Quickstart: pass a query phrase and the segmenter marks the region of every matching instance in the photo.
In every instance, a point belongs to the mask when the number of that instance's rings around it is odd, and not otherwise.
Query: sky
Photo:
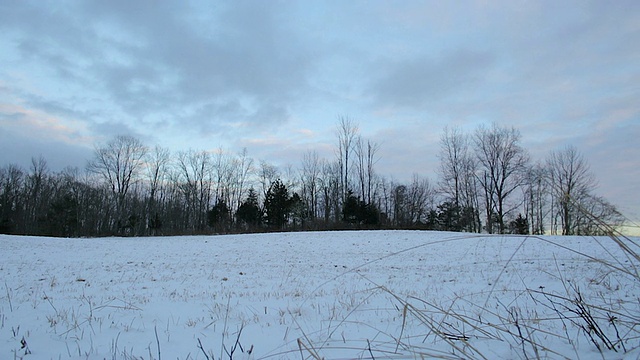
[[[97,146],[118,135],[132,135],[150,146],[158,144],[175,151],[223,149],[237,153],[246,148],[250,157],[279,165],[300,165],[304,152],[316,150],[322,158],[333,159],[336,145],[336,125],[341,116],[357,122],[362,136],[380,145],[377,173],[402,181],[416,174],[435,179],[440,136],[447,125],[471,133],[480,125],[513,126],[522,133],[522,144],[536,161],[544,158],[551,151],[573,144],[586,158],[599,184],[597,194],[607,198],[634,221],[640,217],[640,1],[172,1],[24,1],[0,0],[0,166],[12,163],[28,168],[32,157],[43,156],[54,171],[70,165],[83,168]]]

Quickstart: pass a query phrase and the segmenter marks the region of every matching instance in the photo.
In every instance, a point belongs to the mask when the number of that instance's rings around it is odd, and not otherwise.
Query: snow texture
[[[640,290],[637,277],[622,270],[632,268],[632,262],[609,238],[497,236],[421,231],[345,231],[213,236],[131,238],[64,239],[35,237],[0,236],[0,359],[277,359],[324,358],[328,359],[441,357],[446,358],[577,358],[588,359],[638,357],[638,329],[624,324],[630,319],[638,319]],[[593,342],[581,325],[582,319],[570,311],[578,306],[578,292],[606,336],[617,348],[609,351],[598,337]],[[604,314],[613,314],[621,321],[612,323]],[[616,329],[628,340],[617,343]]]

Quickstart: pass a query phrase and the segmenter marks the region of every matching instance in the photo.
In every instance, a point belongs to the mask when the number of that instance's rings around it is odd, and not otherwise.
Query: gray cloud
[[[56,11],[49,7],[20,3],[5,14],[14,20],[4,26],[18,32],[17,41],[23,60],[42,61],[51,64],[52,75],[60,79],[85,82],[84,86],[109,95],[102,106],[122,117],[140,117],[170,113],[181,121],[191,121],[197,124],[201,119],[181,116],[186,107],[207,107],[227,101],[220,106],[222,112],[210,112],[207,121],[219,121],[217,128],[223,129],[228,119],[218,118],[225,115],[224,109],[232,107],[239,101],[252,103],[253,108],[234,112],[239,121],[256,124],[286,122],[287,109],[305,89],[307,72],[313,61],[304,44],[288,26],[287,11],[267,3],[257,2],[219,3],[193,7],[186,4],[124,2],[99,2],[65,3],[64,11]]]
[[[380,65],[383,70],[383,76],[373,87],[374,96],[376,104],[388,104],[400,106],[422,107],[427,104],[439,101],[453,94],[459,95],[473,91],[485,81],[486,74],[493,62],[491,55],[484,53],[466,50],[453,51],[435,59],[428,56]]]
[[[44,157],[52,171],[60,171],[66,167],[76,167],[80,169],[84,169],[87,160],[92,155],[92,149],[86,146],[60,142],[55,139],[38,138],[24,137],[10,130],[4,129],[0,133],[0,166],[4,166],[8,164],[16,164],[27,170],[32,158]]]

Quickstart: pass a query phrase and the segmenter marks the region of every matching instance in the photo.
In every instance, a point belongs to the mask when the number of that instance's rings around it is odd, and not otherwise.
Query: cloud
[[[637,145],[637,140],[640,136],[640,116],[636,114],[634,121],[604,128],[585,137],[583,141],[578,140],[578,149],[583,152],[598,180],[599,186],[596,192],[612,202],[626,215],[636,219],[640,219],[640,209],[635,194],[640,194],[640,184],[638,180],[640,176],[640,167],[638,163],[640,156],[640,151]]]
[[[12,131],[7,130],[0,132],[0,166],[4,166],[8,164],[16,164],[26,169],[31,162],[31,158],[37,158],[41,155],[47,162],[51,171],[59,171],[67,167],[76,167],[82,170],[92,155],[92,149],[86,146],[69,143],[59,142],[54,139],[42,138],[34,138],[17,134]]]
[[[91,154],[91,146],[93,139],[88,134],[82,123],[75,121],[70,121],[50,116],[44,113],[23,108],[13,105],[0,103],[0,160],[0,164],[29,164],[32,157],[44,156],[49,163],[51,169],[56,171],[68,166],[82,167]]]
[[[217,104],[227,101],[231,107],[237,101],[248,101],[258,108],[248,113],[270,113],[272,107],[286,107],[294,92],[305,86],[305,68],[310,60],[304,53],[305,49],[295,38],[295,34],[285,28],[286,22],[279,18],[277,9],[264,3],[239,3],[234,6],[224,4],[218,9],[206,8],[201,10],[211,14],[206,25],[193,20],[195,15],[183,8],[155,10],[155,17],[143,17],[141,26],[138,18],[132,19],[121,15],[127,11],[114,11],[110,26],[128,29],[129,33],[134,33],[139,28],[144,30],[138,35],[143,38],[144,45],[134,49],[128,54],[138,62],[105,69],[106,79],[111,82],[111,94],[129,110],[136,110],[135,104],[126,104],[126,99],[157,99],[166,105],[155,108],[177,111],[180,107]],[[139,109],[148,109],[149,105],[142,103]],[[245,120],[256,123],[249,114]],[[163,99],[162,94],[171,97]],[[268,122],[275,119],[261,119]]]
[[[383,75],[373,86],[374,100],[376,104],[389,104],[400,106],[422,107],[453,95],[460,96],[465,93],[471,92],[485,81],[485,76],[493,61],[490,54],[466,50],[459,50],[436,58],[426,57],[415,58],[381,65]]]
[[[4,104],[0,103],[0,124],[3,129],[17,134],[22,137],[47,138],[70,144],[83,143],[90,141],[83,123],[73,120],[54,117],[47,114],[18,106],[10,104]]]
[[[439,140],[442,129],[411,124],[397,124],[374,131],[366,131],[366,125],[360,133],[364,138],[379,146],[375,156],[379,159],[375,165],[375,171],[380,175],[402,182],[410,181],[414,174],[429,178],[434,179],[437,159],[436,155],[439,150]]]
[[[228,123],[241,122],[254,125],[280,124],[288,120],[290,103],[299,101],[298,95],[306,91],[308,70],[314,61],[304,42],[297,38],[297,33],[287,27],[291,14],[287,9],[260,2],[238,2],[207,4],[187,4],[115,1],[109,2],[65,3],[62,11],[56,11],[54,6],[31,6],[24,2],[10,8],[5,17],[14,20],[3,25],[12,32],[23,60],[48,62],[52,66],[45,72],[57,81],[70,80],[100,94],[103,104],[93,104],[95,113],[104,122],[110,113],[124,120],[155,117],[174,118],[184,127],[185,121],[199,128],[215,122],[208,130],[224,132]],[[206,119],[185,115],[185,108],[187,113],[198,113],[197,109],[212,109]],[[80,90],[70,88],[70,92],[81,97]]]

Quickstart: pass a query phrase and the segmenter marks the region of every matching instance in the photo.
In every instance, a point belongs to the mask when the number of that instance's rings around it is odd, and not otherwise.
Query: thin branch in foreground
[[[370,355],[372,360],[375,360],[375,358],[372,352],[371,345],[370,341],[367,338],[367,349]]]
[[[204,349],[202,344],[200,338],[198,338],[198,347],[202,352],[207,360],[213,360],[215,359],[210,359],[208,355]]]
[[[298,347],[302,358],[302,360],[305,360],[305,355],[304,357],[303,349],[307,352],[308,352],[310,356],[317,360],[322,360],[322,358],[315,352],[314,348],[303,343],[303,342],[299,337],[297,340]]]
[[[12,302],[11,299],[11,295],[10,295],[8,286],[5,280],[5,286],[7,297],[9,303],[10,311],[13,312]]]
[[[154,325],[154,329],[155,335],[158,351],[158,360],[161,360],[161,353],[159,340],[157,330],[157,326]]]

